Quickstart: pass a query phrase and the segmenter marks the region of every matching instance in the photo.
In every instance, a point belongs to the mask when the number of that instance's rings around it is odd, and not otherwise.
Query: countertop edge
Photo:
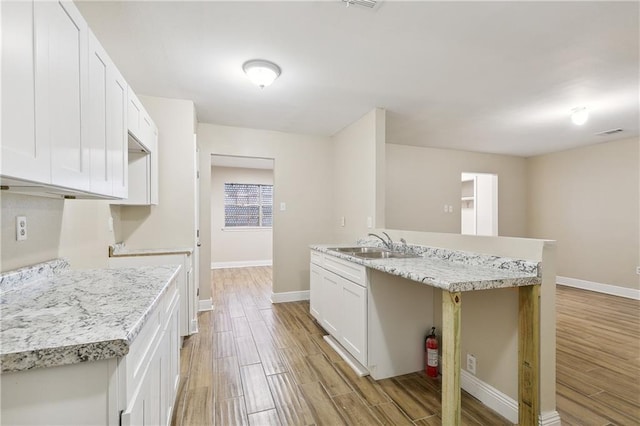
[[[32,370],[39,368],[52,367],[75,364],[90,361],[97,361],[126,356],[131,346],[142,329],[146,324],[152,313],[158,308],[160,300],[166,293],[170,283],[175,279],[183,266],[175,265],[174,271],[164,284],[153,300],[141,315],[139,319],[122,338],[88,342],[79,344],[21,351],[0,354],[0,374]]]
[[[538,274],[514,278],[505,278],[488,281],[477,281],[447,282],[438,280],[434,277],[422,277],[409,271],[404,271],[395,267],[394,265],[388,265],[390,259],[379,259],[373,260],[360,258],[336,251],[329,250],[327,245],[310,245],[310,249],[355,263],[381,272],[400,277],[441,289],[452,293],[459,292],[484,290],[504,288],[510,288],[537,285],[541,285],[541,278]],[[329,247],[350,246],[343,244],[334,244]]]

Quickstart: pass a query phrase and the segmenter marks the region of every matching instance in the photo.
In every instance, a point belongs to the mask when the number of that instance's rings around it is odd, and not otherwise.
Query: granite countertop
[[[354,246],[342,244],[319,244],[309,246],[314,250],[363,265],[369,268],[432,286],[451,292],[457,292],[536,285],[541,284],[540,266],[537,262],[438,248],[410,245],[408,251],[421,257],[407,258],[367,259],[328,249],[337,247]],[[365,244],[371,246],[377,244]]]
[[[2,373],[106,359],[126,355],[132,343],[161,299],[168,286],[180,269],[180,265],[114,269],[72,270],[61,267],[50,273],[51,268],[43,268],[47,273],[39,276],[28,268],[0,279],[0,361]],[[33,267],[43,269],[39,264]],[[18,285],[21,276],[23,281]]]
[[[118,243],[112,246],[109,246],[109,257],[121,257],[144,256],[170,255],[177,254],[185,254],[189,256],[193,253],[193,248],[171,248],[149,249],[129,249],[122,243]]]

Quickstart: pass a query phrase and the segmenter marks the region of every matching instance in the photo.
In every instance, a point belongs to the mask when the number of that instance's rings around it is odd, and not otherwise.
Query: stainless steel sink
[[[330,248],[329,250],[337,251],[339,252],[352,254],[361,253],[377,253],[382,252],[387,250],[380,247],[367,247],[359,246],[357,247],[344,247]]]
[[[388,251],[380,251],[376,252],[353,253],[353,255],[361,258],[370,259],[378,259],[399,258],[416,258],[421,257],[418,255],[398,252]]]
[[[405,253],[401,252],[391,251],[385,248],[379,247],[366,247],[359,246],[355,247],[342,247],[330,248],[330,250],[365,259],[378,259],[401,258],[416,258],[421,257],[418,255]]]

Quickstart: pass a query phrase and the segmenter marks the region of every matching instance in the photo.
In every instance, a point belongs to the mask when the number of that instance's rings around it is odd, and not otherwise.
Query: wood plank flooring
[[[346,363],[321,339],[325,333],[310,316],[308,302],[270,304],[271,267],[216,270],[212,271],[212,291],[215,310],[199,314],[200,332],[186,339],[181,352],[181,382],[172,424],[176,426],[192,425],[440,425],[440,382],[431,380],[420,372],[378,381],[357,377]],[[640,411],[638,380],[639,346],[638,302],[607,296],[591,301],[589,292],[558,288],[558,407],[565,425],[639,425]],[[511,424],[463,391],[462,425],[507,425]],[[603,342],[610,346],[595,359],[584,348],[596,348]]]
[[[556,404],[564,425],[640,425],[640,301],[611,296],[557,285],[557,356],[556,365],[557,399]]]

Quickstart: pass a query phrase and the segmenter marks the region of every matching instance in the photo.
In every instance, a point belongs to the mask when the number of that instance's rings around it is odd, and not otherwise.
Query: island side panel
[[[434,323],[433,310],[433,299],[434,289],[430,286],[376,271],[371,271],[368,295],[368,368],[372,377],[377,380],[423,370],[424,366],[424,340]]]
[[[519,420],[519,426],[534,426],[538,424],[538,414],[540,410],[539,398],[540,380],[539,358],[540,344],[540,286],[519,287],[519,330],[518,334],[519,350],[518,386]]]
[[[442,341],[443,345],[442,358],[442,412],[441,416],[443,425],[461,425],[461,396],[460,365],[461,317],[461,293],[457,292],[453,293],[442,291]]]
[[[21,371],[20,372],[4,373],[0,376],[2,382],[0,407],[2,414],[2,423],[9,425],[38,425],[69,424],[69,419],[73,418],[74,424],[115,426],[119,423],[119,411],[117,398],[117,358],[111,359]]]

